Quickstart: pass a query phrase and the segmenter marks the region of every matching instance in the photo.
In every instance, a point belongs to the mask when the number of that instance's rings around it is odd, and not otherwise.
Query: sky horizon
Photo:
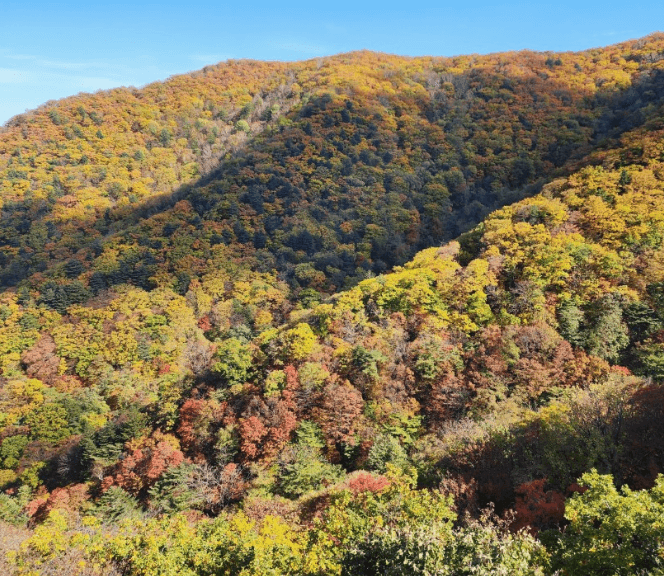
[[[373,1],[362,2],[342,0],[312,9],[312,2],[290,1],[278,5],[259,0],[247,7],[211,0],[192,0],[186,3],[116,0],[112,5],[98,6],[79,0],[19,2],[7,0],[2,13],[7,24],[0,39],[0,126],[16,115],[51,101],[76,94],[125,86],[139,87],[228,59],[300,60],[365,49],[408,56],[478,54],[526,49],[541,51],[576,51],[618,43],[664,30],[664,3],[647,0],[627,9],[613,0],[577,2],[562,0],[554,5],[510,0],[499,3],[483,0],[461,6],[451,2],[412,2],[407,5]]]

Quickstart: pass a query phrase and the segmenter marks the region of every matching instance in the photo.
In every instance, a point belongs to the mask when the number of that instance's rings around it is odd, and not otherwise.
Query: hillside
[[[451,58],[409,58],[361,52],[300,63],[228,62],[138,90],[123,89],[71,98],[14,119],[0,133],[3,260],[0,314],[0,520],[19,526],[6,532],[9,550],[25,526],[32,529],[19,552],[8,559],[17,573],[156,574],[441,574],[657,574],[661,569],[664,504],[664,428],[664,35],[580,53],[540,54],[527,52]]]
[[[230,62],[138,90],[119,90],[68,99],[11,121],[0,136],[0,176],[3,206],[2,282],[9,287],[26,281],[35,288],[47,277],[82,277],[94,289],[129,281],[144,287],[185,283],[185,275],[200,274],[216,245],[227,245],[232,258],[249,258],[252,269],[276,270],[293,285],[332,291],[410,260],[417,250],[449,240],[476,224],[493,209],[534,193],[543,182],[609,139],[646,121],[661,106],[661,36],[580,54],[505,54],[447,59],[397,57],[368,53],[356,53],[296,64]],[[70,259],[69,270],[57,267]]]

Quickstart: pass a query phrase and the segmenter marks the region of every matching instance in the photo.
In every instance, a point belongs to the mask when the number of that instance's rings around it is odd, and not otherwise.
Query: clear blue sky
[[[2,32],[0,36],[0,125],[14,115],[51,99],[123,85],[138,86],[230,58],[298,60],[364,48],[406,55],[452,55],[464,53],[483,53],[526,48],[540,50],[576,50],[615,43],[664,29],[664,0],[638,0],[629,2],[610,0],[561,0],[557,2],[464,0],[431,2],[413,0],[409,2],[346,0],[315,1],[261,0],[228,2],[199,0],[150,2],[113,0],[103,2],[63,0],[58,2],[1,0]]]

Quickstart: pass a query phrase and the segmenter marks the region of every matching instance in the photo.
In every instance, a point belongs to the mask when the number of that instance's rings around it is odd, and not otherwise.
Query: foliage
[[[213,370],[220,375],[226,385],[231,386],[243,383],[246,379],[252,364],[252,360],[251,353],[244,344],[235,338],[230,338],[222,343],[217,350],[215,354],[217,361],[213,366]]]
[[[664,468],[664,262],[663,35],[604,48],[565,54],[514,53],[452,58],[407,58],[363,52],[298,63],[229,62],[148,86],[73,97],[14,118],[0,133],[0,517],[29,523],[32,535],[14,560],[19,571],[56,570],[60,558],[88,562],[82,570],[154,574],[347,574],[411,572],[523,574],[658,570],[658,475]],[[616,492],[601,475],[584,476],[586,493],[574,482],[593,468],[626,487]],[[488,504],[513,525],[481,517]],[[535,536],[547,542],[551,566]]]
[[[340,467],[324,461],[317,452],[316,448],[308,445],[300,445],[282,453],[278,464],[279,468],[277,480],[277,491],[287,497],[298,497],[326,486],[336,484],[342,477],[343,472]]]
[[[388,471],[388,464],[400,469],[405,469],[408,464],[408,460],[407,455],[397,438],[389,435],[381,435],[376,439],[369,452],[366,464],[368,468],[382,474]]]
[[[592,471],[583,475],[580,480],[583,492],[575,495],[568,501],[565,516],[570,523],[562,534],[554,533],[547,534],[547,545],[552,553],[552,567],[570,575],[611,573],[616,575],[641,573],[656,574],[662,570],[662,537],[664,530],[664,478],[660,474],[652,490],[633,492],[625,485],[619,492],[615,487],[612,477]]]

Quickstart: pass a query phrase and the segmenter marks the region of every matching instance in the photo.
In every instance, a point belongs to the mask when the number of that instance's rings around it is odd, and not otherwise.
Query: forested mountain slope
[[[656,574],[661,571],[664,501],[664,392],[664,36],[576,54],[505,54],[444,59],[409,59],[362,53],[297,64],[230,63],[131,93],[124,90],[70,99],[15,120],[2,133],[3,142],[21,146],[4,156],[5,291],[0,296],[0,519],[34,530],[10,562],[17,573],[144,574],[472,574]],[[103,167],[125,181],[124,192],[112,195],[102,181],[86,180]],[[62,162],[79,145],[89,154],[89,164]],[[155,130],[130,129],[130,115],[156,122]],[[129,200],[129,188],[144,179],[143,199]],[[217,136],[203,142],[206,126],[217,126]],[[208,95],[197,103],[186,95],[196,90]],[[156,141],[166,124],[173,140]],[[47,188],[56,176],[68,189]],[[176,176],[160,181],[168,166]],[[184,167],[196,161],[199,176]],[[218,164],[203,159],[223,154]]]
[[[454,238],[496,208],[530,194],[567,163],[623,131],[644,123],[659,107],[662,96],[661,36],[582,53],[551,54],[517,53],[451,58],[405,58],[369,53],[356,53],[296,64],[230,62],[138,90],[124,89],[71,98],[12,120],[0,136],[0,177],[3,206],[2,256],[4,285],[16,285],[26,278],[37,287],[43,275],[80,278],[94,290],[128,281],[144,287],[187,282],[177,276],[201,272],[213,246],[225,244],[234,258],[249,257],[253,268],[278,271],[294,285],[334,290],[407,261],[419,249]],[[53,264],[70,262],[66,270]]]

